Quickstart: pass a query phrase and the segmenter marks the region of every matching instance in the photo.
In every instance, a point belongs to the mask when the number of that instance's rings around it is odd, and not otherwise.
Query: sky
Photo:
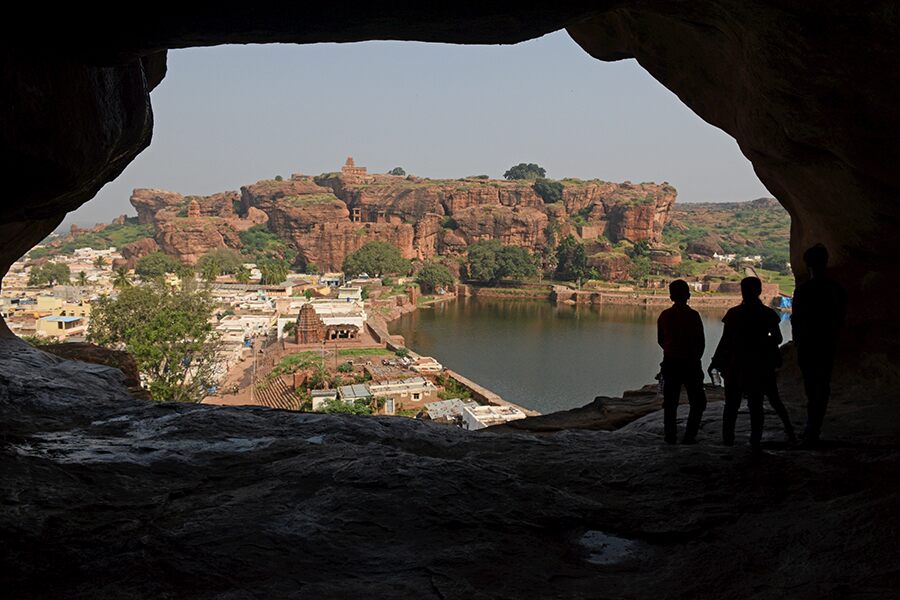
[[[454,178],[485,173],[499,179],[507,168],[522,161],[546,167],[548,177],[667,182],[678,188],[680,202],[742,201],[769,195],[731,137],[703,121],[632,60],[607,63],[591,58],[562,31],[520,44],[471,46],[409,42],[366,42],[347,44],[225,46],[169,51],[166,79],[151,93],[155,122],[152,144],[92,200],[68,216],[62,225],[107,222],[119,214],[135,214],[128,201],[132,188],[148,187],[201,195],[232,189],[278,175],[337,171],[349,154],[372,172],[384,172],[396,166],[423,177]]]

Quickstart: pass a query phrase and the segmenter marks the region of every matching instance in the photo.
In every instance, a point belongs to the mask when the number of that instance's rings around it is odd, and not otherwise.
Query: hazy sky
[[[514,46],[465,46],[403,42],[369,42],[350,44],[227,46],[169,52],[169,73],[152,95],[155,123],[152,145],[90,202],[67,217],[65,224],[107,221],[120,213],[135,214],[127,199],[134,187],[152,187],[203,195],[294,172],[314,174],[338,169],[348,154],[375,173],[399,166],[419,176],[452,178],[480,174],[498,177],[512,164],[534,161],[547,169],[549,177],[598,178],[615,181],[668,181],[679,190],[679,201],[738,201],[769,195],[731,137],[702,121],[632,60],[608,64],[591,58],[562,31]]]

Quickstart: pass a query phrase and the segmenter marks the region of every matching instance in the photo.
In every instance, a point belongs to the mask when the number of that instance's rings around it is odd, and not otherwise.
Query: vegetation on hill
[[[790,217],[786,210],[775,201],[762,199],[749,202],[739,203],[677,204],[674,209],[671,220],[663,230],[663,239],[666,244],[681,249],[685,256],[702,247],[717,246],[726,254],[735,254],[739,257],[761,255],[764,268],[786,274],[789,260]]]
[[[508,180],[534,180],[546,177],[546,170],[535,163],[519,163],[508,170],[504,173],[503,177]]]
[[[283,260],[289,263],[293,263],[297,255],[296,251],[264,225],[259,224],[238,233],[242,244],[242,253],[258,263],[266,259]]]
[[[116,224],[106,226],[101,232],[79,232],[73,237],[64,240],[57,246],[43,246],[34,249],[28,254],[29,258],[35,259],[47,256],[72,254],[76,249],[87,247],[95,249],[107,249],[111,247],[120,248],[125,245],[152,236],[152,227],[148,225],[141,225],[137,223],[137,217],[127,218],[125,223],[120,225]]]

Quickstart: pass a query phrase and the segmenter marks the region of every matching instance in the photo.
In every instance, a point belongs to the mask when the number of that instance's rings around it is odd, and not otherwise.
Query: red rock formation
[[[159,251],[160,247],[153,238],[144,238],[125,245],[119,250],[125,260],[125,266],[130,269],[134,267],[138,259],[149,254]]]
[[[460,180],[438,180],[370,174],[352,164],[352,170],[314,178],[296,173],[287,181],[264,180],[242,188],[239,202],[234,191],[206,197],[187,197],[158,190],[136,190],[131,198],[142,220],[156,224],[156,238],[162,250],[190,264],[211,248],[240,245],[236,232],[261,222],[298,251],[298,263],[314,263],[324,269],[339,269],[346,255],[370,240],[379,239],[397,245],[405,257],[424,260],[439,255],[462,254],[469,243],[490,238],[539,251],[547,244],[546,229],[551,220],[557,223],[562,236],[574,231],[573,216],[586,220],[593,238],[605,233],[611,240],[658,241],[677,192],[668,184],[617,184],[599,181],[564,180],[563,201],[546,205],[528,181],[502,181],[471,178]],[[185,223],[189,204],[194,205],[201,215]],[[235,205],[243,217],[235,215]]]

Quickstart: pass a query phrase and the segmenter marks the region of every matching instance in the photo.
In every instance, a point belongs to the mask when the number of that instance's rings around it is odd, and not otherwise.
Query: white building
[[[499,406],[488,405],[484,406],[467,406],[463,408],[462,416],[463,418],[463,428],[470,430],[477,430],[515,420],[526,418],[526,415],[520,410],[511,406]]]

